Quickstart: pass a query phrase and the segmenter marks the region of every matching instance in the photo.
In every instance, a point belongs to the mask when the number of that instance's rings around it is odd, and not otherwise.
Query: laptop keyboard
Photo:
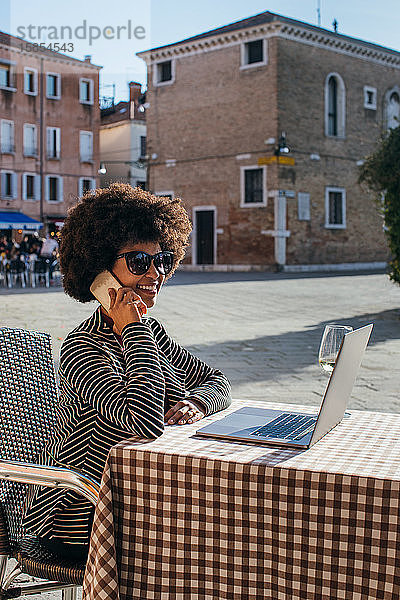
[[[317,417],[313,416],[307,416],[288,413],[283,413],[263,426],[250,434],[256,436],[278,438],[282,439],[295,440],[301,439],[305,434],[310,432],[314,427]]]

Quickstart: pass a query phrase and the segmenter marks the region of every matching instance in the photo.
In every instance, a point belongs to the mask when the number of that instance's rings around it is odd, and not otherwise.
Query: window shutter
[[[49,175],[46,175],[45,178],[45,201],[49,202]]]
[[[1,121],[1,150],[3,153],[5,149],[6,133],[6,123],[3,121]]]
[[[83,178],[79,178],[78,183],[78,195],[79,197],[83,195]]]
[[[93,137],[92,133],[88,133],[88,157],[91,161],[93,157]]]
[[[40,175],[35,175],[34,186],[35,201],[36,200],[40,200],[41,194],[41,179]]]
[[[51,151],[52,147],[51,143],[52,141],[52,137],[51,132],[52,134],[52,130],[51,128],[47,128],[47,155],[48,157],[51,156]]]
[[[60,128],[56,128],[56,155],[58,159],[60,157],[61,147],[61,143]]]
[[[59,177],[58,182],[58,201],[62,202],[63,200],[63,178],[61,177]]]
[[[23,173],[22,178],[22,199],[25,200],[27,199],[27,174],[25,173]]]
[[[11,181],[12,183],[12,198],[15,199],[17,198],[18,194],[17,185],[18,181],[17,176],[18,178],[17,173],[12,173]]]
[[[6,180],[6,175],[3,171],[1,174],[1,197],[4,198],[5,198]]]
[[[12,122],[9,124],[10,126],[9,128],[10,134],[9,133],[10,141],[11,150],[14,151],[14,122]]]

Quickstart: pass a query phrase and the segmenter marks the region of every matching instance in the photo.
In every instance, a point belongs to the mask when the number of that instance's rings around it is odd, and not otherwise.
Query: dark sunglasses
[[[172,270],[174,262],[174,256],[172,252],[164,251],[159,252],[154,255],[149,254],[143,251],[131,251],[119,255],[115,258],[117,259],[125,257],[127,267],[130,272],[135,275],[141,275],[145,273],[149,270],[152,260],[158,272],[163,275],[168,275]]]

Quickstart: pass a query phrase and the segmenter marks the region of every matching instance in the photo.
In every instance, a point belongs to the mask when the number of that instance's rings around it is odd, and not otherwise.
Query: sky
[[[318,24],[318,4],[320,8],[320,23],[322,27],[332,30],[332,21],[337,19],[339,33],[377,43],[400,51],[400,0],[294,0],[271,0],[267,1],[251,0],[203,0],[196,2],[189,0],[118,0],[115,11],[111,0],[70,0],[62,3],[51,0],[37,0],[29,3],[25,0],[0,0],[0,29],[34,43],[67,45],[61,50],[75,58],[83,59],[85,55],[91,55],[92,62],[103,67],[100,77],[101,95],[110,96],[115,92],[116,100],[128,99],[128,82],[134,80],[146,85],[146,68],[144,62],[136,56],[136,52],[168,44],[259,13],[267,10],[315,25]]]

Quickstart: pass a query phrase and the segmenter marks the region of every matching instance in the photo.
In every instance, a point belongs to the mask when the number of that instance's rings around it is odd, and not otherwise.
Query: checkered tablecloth
[[[84,600],[259,600],[375,600],[399,600],[400,596],[400,415],[356,411],[309,450],[285,449],[195,437],[196,429],[242,406],[260,406],[259,402],[235,401],[229,409],[193,425],[167,427],[163,436],[155,441],[129,440],[111,448],[102,481],[100,498],[96,510],[84,587]],[[294,406],[269,403],[265,407],[291,410]],[[295,406],[305,412],[314,412],[311,407]]]

